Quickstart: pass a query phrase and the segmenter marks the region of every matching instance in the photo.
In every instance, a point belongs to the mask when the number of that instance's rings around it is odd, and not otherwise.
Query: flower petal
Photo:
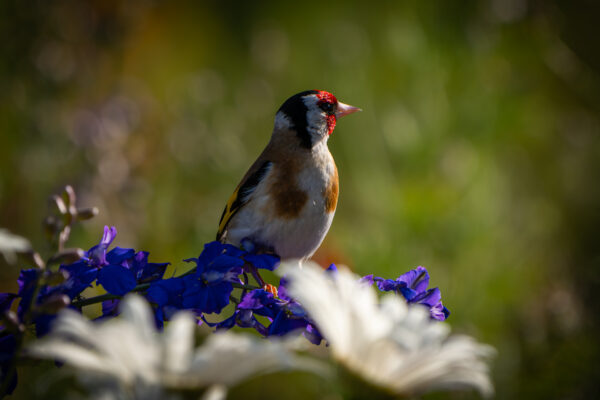
[[[280,258],[277,256],[269,254],[248,254],[244,256],[245,260],[250,263],[255,267],[259,269],[266,269],[270,271],[275,270],[278,266],[280,262]]]
[[[119,265],[109,265],[100,269],[97,280],[98,284],[102,285],[108,293],[116,295],[123,295],[134,289],[137,283],[133,273],[128,269]]]
[[[135,255],[135,249],[116,247],[106,254],[106,261],[110,264],[121,264],[125,260],[131,258]]]

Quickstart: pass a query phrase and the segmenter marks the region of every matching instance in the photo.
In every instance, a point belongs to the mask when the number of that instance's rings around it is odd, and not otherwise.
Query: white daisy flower
[[[301,269],[296,265],[285,265],[280,270],[291,281],[289,291],[303,306],[329,344],[333,357],[349,371],[367,382],[395,395],[412,395],[435,390],[475,388],[484,396],[493,395],[493,387],[490,381],[487,361],[496,351],[492,348],[464,335],[451,335],[448,324],[431,320],[425,307],[407,306],[404,300],[394,295],[387,295],[379,302],[374,289],[368,285],[359,282],[360,278],[343,268],[335,275],[326,274],[320,267],[313,263],[306,263]]]
[[[210,388],[204,395],[211,399],[224,398],[225,389],[253,376],[285,369],[301,369],[324,372],[322,365],[316,361],[296,356],[289,350],[290,344],[282,341],[260,339],[255,337],[230,333],[219,333],[209,336],[200,347],[194,349],[194,331],[196,324],[193,315],[182,311],[175,315],[162,334],[157,333],[149,305],[144,299],[136,295],[129,295],[121,302],[121,316],[104,322],[93,322],[73,310],[63,310],[58,316],[51,333],[31,345],[28,350],[32,356],[60,361],[76,369],[75,373],[84,384],[88,384],[98,398],[115,399],[127,398],[144,399],[179,399],[178,390],[196,390],[200,392]]]

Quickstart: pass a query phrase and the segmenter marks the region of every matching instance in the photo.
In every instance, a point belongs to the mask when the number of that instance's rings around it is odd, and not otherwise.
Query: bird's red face
[[[335,109],[338,103],[336,97],[332,94],[328,92],[324,91],[316,90],[316,96],[318,99],[317,106],[327,113],[326,119],[327,123],[328,135],[331,135],[336,125],[337,119],[335,113]]]

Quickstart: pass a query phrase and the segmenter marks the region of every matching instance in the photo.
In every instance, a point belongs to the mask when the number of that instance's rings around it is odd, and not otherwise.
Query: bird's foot
[[[264,290],[272,294],[273,294],[274,297],[278,297],[278,288],[271,284],[264,284],[263,289]]]

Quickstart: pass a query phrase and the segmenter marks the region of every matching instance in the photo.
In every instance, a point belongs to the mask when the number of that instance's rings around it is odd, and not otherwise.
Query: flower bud
[[[49,274],[45,277],[45,283],[50,286],[53,286],[61,284],[68,279],[69,275],[67,271],[61,270],[56,271],[58,272],[53,272]]]
[[[40,255],[36,252],[32,250],[20,254],[25,260],[28,264],[32,265],[40,269],[44,269],[45,267],[45,263]]]
[[[43,224],[44,229],[45,233],[49,236],[53,236],[60,228],[59,229],[59,224],[57,220],[54,216],[49,216],[44,219]]]
[[[63,197],[65,200],[67,205],[69,206],[73,205],[74,206],[76,202],[76,195],[74,190],[72,186],[68,185],[64,187]]]
[[[59,235],[59,242],[61,247],[66,243],[70,235],[71,229],[70,225],[66,225],[62,230]]]
[[[24,332],[25,328],[23,324],[21,324],[16,313],[12,310],[8,310],[2,315],[2,319],[6,327],[9,331],[16,332],[20,332],[20,333]]]
[[[96,216],[99,212],[98,208],[97,207],[93,207],[91,208],[85,208],[77,210],[77,219],[81,221],[87,220],[92,218]]]
[[[71,248],[65,249],[60,251],[50,258],[47,264],[54,264],[58,263],[65,264],[69,264],[79,260],[80,259],[85,256],[85,250],[78,248]]]
[[[44,313],[53,314],[56,313],[70,304],[70,299],[68,295],[62,294],[55,294],[46,299],[43,303],[39,305],[38,310]]]
[[[67,207],[64,200],[60,197],[56,195],[52,195],[52,201],[53,201],[60,214],[63,215],[67,213],[68,212]]]

